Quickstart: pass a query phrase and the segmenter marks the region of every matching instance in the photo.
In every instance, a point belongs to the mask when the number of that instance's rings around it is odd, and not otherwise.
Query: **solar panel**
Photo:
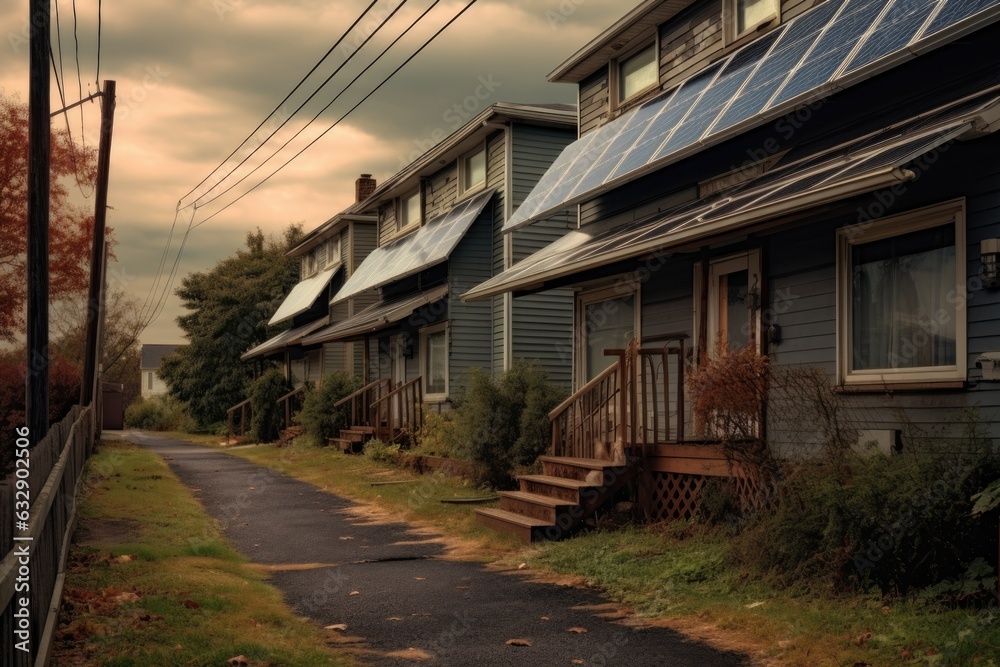
[[[856,73],[894,55],[920,52],[921,40],[991,7],[995,10],[989,18],[996,19],[998,0],[827,0],[681,83],[674,93],[643,105],[579,140],[580,146],[567,148],[505,225],[506,231],[595,197],[600,190],[633,180],[695,146],[721,140],[723,132],[738,124],[773,118],[794,103],[808,101],[810,95],[825,94],[839,85],[846,86],[857,80]],[[840,79],[850,73],[851,80]]]
[[[993,6],[996,4],[995,0],[949,0],[940,11],[920,37],[926,37]]]
[[[488,190],[455,205],[451,210],[429,222],[415,232],[373,250],[330,302],[335,303],[421,271],[447,259],[494,194],[494,190]]]

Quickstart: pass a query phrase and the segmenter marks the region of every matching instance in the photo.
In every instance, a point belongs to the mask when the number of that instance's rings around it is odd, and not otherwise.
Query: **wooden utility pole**
[[[50,0],[29,0],[29,148],[28,185],[27,276],[27,327],[26,424],[30,429],[30,438],[33,443],[39,442],[48,431],[49,394],[48,390],[49,282],[49,215],[50,109],[49,96]]]
[[[86,348],[81,389],[81,405],[91,405],[97,391],[97,370],[100,364],[99,327],[103,305],[104,280],[106,259],[105,237],[111,149],[116,95],[116,81],[106,80],[103,87],[101,129],[95,191],[95,206],[94,227],[87,315],[87,329]]]

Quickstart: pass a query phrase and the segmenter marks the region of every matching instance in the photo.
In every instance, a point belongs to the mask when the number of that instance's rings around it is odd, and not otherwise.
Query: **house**
[[[304,344],[304,338],[321,328],[345,319],[364,306],[363,299],[347,299],[331,307],[330,299],[355,272],[376,245],[376,221],[375,216],[345,212],[334,216],[308,233],[286,255],[300,261],[300,279],[269,320],[268,326],[287,326],[286,330],[244,353],[241,360],[265,359],[280,362],[286,377],[296,387],[302,387],[306,382],[317,384],[325,374],[341,371],[361,375],[362,352],[353,343],[333,342]],[[365,200],[376,187],[376,181],[368,174],[362,174],[355,184],[355,201]]]
[[[164,381],[159,375],[159,370],[162,360],[173,353],[180,345],[156,344],[141,344],[140,361],[141,389],[141,397],[148,398],[168,393],[168,388]]]
[[[374,420],[398,426],[391,439],[416,427],[399,422],[401,410],[419,419],[421,404],[443,409],[463,392],[475,367],[499,374],[517,359],[537,360],[552,381],[568,387],[571,379],[565,358],[571,348],[572,294],[566,290],[545,290],[517,302],[505,295],[475,303],[464,303],[456,297],[566,233],[574,223],[569,214],[551,216],[528,229],[506,235],[501,232],[509,217],[560,152],[576,139],[576,110],[567,105],[492,104],[401,171],[379,185],[369,197],[349,208],[345,214],[370,216],[378,220],[378,245],[332,297],[332,309],[350,301],[367,303],[367,308],[354,307],[349,316],[303,338],[304,345],[352,342],[363,350],[365,388],[353,399],[357,425],[371,427]],[[375,417],[366,413],[373,404],[386,405],[397,400],[394,415]],[[390,392],[397,398],[379,401]]]
[[[997,322],[1000,312],[996,259],[1000,244],[1000,60],[993,46],[1000,37],[1000,2],[982,0],[760,0],[646,0],[551,72],[550,81],[578,86],[580,138],[565,149],[506,223],[504,233],[516,233],[560,212],[578,211],[577,229],[462,295],[466,304],[569,287],[576,293],[573,360],[575,393],[554,420],[554,453],[620,463],[638,461],[642,505],[653,518],[687,516],[705,479],[735,474],[694,432],[684,374],[726,348],[756,350],[770,359],[772,378],[758,432],[775,452],[797,456],[818,436],[788,408],[802,399],[775,381],[797,367],[822,370],[858,440],[879,442],[887,451],[962,438],[968,408],[977,410],[988,437],[1000,438]],[[553,511],[514,497],[482,520],[531,538],[577,521],[590,509],[574,488]],[[554,476],[585,478],[585,468],[558,472],[552,467],[547,480],[522,481],[522,490],[553,496]],[[604,406],[596,425],[586,401]],[[622,395],[610,404],[594,392]]]

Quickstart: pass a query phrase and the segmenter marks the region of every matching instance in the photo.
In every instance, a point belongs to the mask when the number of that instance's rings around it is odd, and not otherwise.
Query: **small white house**
[[[159,375],[159,370],[162,359],[172,354],[180,346],[173,344],[142,344],[141,349],[141,360],[140,364],[141,376],[141,397],[146,398],[167,393],[167,386]]]

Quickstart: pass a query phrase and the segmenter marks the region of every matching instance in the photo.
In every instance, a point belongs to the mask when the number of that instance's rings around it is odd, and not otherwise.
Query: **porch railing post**
[[[684,442],[685,416],[684,412],[685,408],[684,391],[685,355],[685,344],[683,339],[680,339],[678,349],[677,393],[677,441],[680,443]]]

